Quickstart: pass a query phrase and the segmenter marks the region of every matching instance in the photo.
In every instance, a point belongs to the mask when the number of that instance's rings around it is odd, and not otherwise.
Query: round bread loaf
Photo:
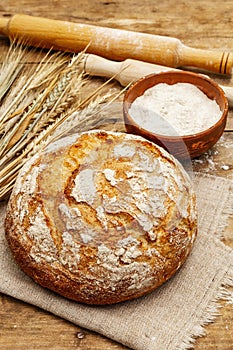
[[[73,300],[90,304],[105,304],[116,303],[141,296],[157,288],[175,273],[185,261],[192,247],[197,231],[197,220],[195,195],[189,177],[181,165],[174,158],[161,148],[138,136],[97,130],[61,139],[48,146],[42,153],[35,156],[23,167],[18,177],[9,201],[5,223],[6,236],[14,256],[21,269],[41,285]]]

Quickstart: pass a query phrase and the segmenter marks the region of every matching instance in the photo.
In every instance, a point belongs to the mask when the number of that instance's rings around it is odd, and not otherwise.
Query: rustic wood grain
[[[21,13],[82,23],[86,23],[171,36],[179,38],[184,44],[200,48],[210,49],[233,50],[232,35],[232,25],[233,1],[226,1],[222,2],[211,0],[203,1],[199,0],[193,1],[189,0],[176,2],[172,0],[162,1],[145,0],[141,2],[134,0],[125,1],[121,0],[110,1],[84,0],[39,0],[7,0],[0,3],[0,16],[8,17],[16,13]],[[0,295],[0,350],[19,350],[28,349],[43,350],[47,349],[54,350],[69,349],[92,350],[123,350],[127,348],[102,336],[80,328],[68,322],[35,307],[16,300],[5,295]],[[193,162],[193,169],[228,178],[233,180],[233,114],[230,110],[226,130],[223,136],[211,151]],[[232,304],[223,305],[222,315],[218,317],[214,323],[206,326],[206,336],[196,340],[195,350],[233,350],[233,334],[232,329],[233,319]],[[233,247],[232,229],[233,219],[224,235],[224,242]],[[211,75],[217,82],[233,87],[232,77],[215,76]],[[0,62],[10,43],[6,38],[0,37]]]

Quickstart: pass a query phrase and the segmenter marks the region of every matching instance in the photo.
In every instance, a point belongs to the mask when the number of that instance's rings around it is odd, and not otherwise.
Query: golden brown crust
[[[9,202],[5,223],[6,236],[14,256],[22,270],[40,284],[68,298],[90,304],[105,304],[114,303],[138,297],[155,289],[173,275],[185,261],[192,247],[197,231],[197,222],[195,196],[189,178],[181,166],[174,158],[157,146],[139,137],[127,134],[98,131],[92,131],[60,140],[46,149],[43,154],[35,156],[23,168],[17,180]]]

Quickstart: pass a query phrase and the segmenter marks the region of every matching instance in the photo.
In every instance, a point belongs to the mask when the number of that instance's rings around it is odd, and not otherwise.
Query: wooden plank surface
[[[136,1],[128,1],[66,0],[7,0],[0,3],[0,16],[7,18],[16,13],[22,13],[82,23],[87,23],[177,37],[185,44],[194,47],[209,49],[233,50],[232,31],[232,25],[233,1],[213,1],[190,0],[173,2],[174,0],[160,1],[146,0],[142,2]],[[62,349],[99,350],[123,350],[125,347],[102,336],[80,328],[68,322],[37,308],[14,299],[5,295],[0,295],[0,350],[43,349],[58,350]],[[233,114],[230,110],[225,133],[219,142],[214,146],[212,150],[193,162],[193,169],[233,179]],[[195,346],[195,350],[233,350],[233,312],[232,305],[228,304],[223,307],[221,316],[212,324],[206,328],[206,336],[197,340]],[[233,86],[232,77],[224,77],[210,74],[216,81],[229,86]],[[224,237],[225,243],[233,247],[232,222]],[[8,48],[8,40],[0,37],[0,58]]]

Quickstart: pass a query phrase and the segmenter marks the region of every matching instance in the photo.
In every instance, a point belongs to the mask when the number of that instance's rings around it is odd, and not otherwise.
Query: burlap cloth
[[[192,252],[186,263],[176,275],[164,285],[154,292],[146,296],[136,300],[112,306],[98,307],[91,307],[67,300],[39,286],[21,272],[14,262],[6,244],[4,236],[3,222],[6,203],[0,203],[0,291],[19,299],[37,306],[83,327],[93,330],[124,344],[133,349],[148,350],[169,350],[188,349],[194,341],[195,337],[200,336],[204,333],[204,325],[214,319],[218,306],[218,298],[227,298],[228,292],[228,287],[233,285],[233,251],[222,243],[219,238],[223,233],[233,207],[232,182],[222,178],[208,177],[198,174],[195,179],[196,192],[198,200],[199,220],[199,234]]]

